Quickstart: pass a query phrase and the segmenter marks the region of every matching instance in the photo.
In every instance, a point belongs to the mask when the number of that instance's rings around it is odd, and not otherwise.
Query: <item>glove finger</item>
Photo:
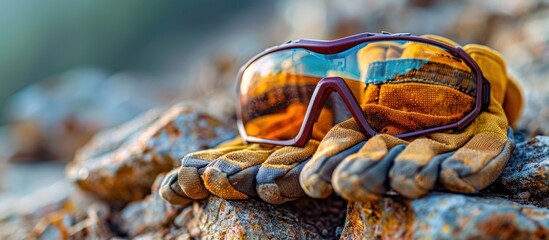
[[[368,201],[377,199],[389,189],[388,174],[389,170],[392,165],[394,160],[405,148],[407,142],[389,135],[382,134],[375,136],[368,140],[364,146],[358,152],[347,157],[336,168],[333,175],[332,180],[335,191],[347,200],[356,201]]]
[[[475,128],[473,123],[467,130],[455,133],[434,133],[414,140],[409,145],[397,158],[390,172],[391,185],[392,189],[409,198],[416,198],[424,195],[431,191],[435,186],[441,169],[440,165],[456,152],[455,150],[463,146],[473,137]]]
[[[446,188],[456,192],[473,193],[478,191],[486,187],[497,179],[507,163],[513,150],[515,145],[512,136],[512,131],[509,127],[507,135],[510,137],[504,136],[493,133],[480,133],[476,135],[453,155],[442,163],[440,181],[442,185]]]
[[[452,151],[434,156],[425,166],[420,166],[413,161],[396,160],[392,168],[389,173],[390,185],[393,190],[409,198],[418,198],[432,191],[436,186],[436,185],[440,170],[440,166],[443,161],[452,155],[456,151]]]
[[[175,169],[167,173],[162,182],[159,189],[159,193],[162,199],[163,199],[171,204],[176,205],[186,205],[190,204],[193,200],[186,195],[179,186],[178,181],[178,175],[179,169]]]
[[[248,146],[244,145],[235,145],[237,146],[232,146],[215,149],[206,150],[193,153],[186,155],[182,160],[182,165],[179,170],[178,179],[178,183],[183,192],[189,197],[193,199],[202,199],[207,197],[211,193],[206,188],[202,181],[201,176],[204,172],[206,166],[216,159],[230,152],[242,150]]]
[[[311,159],[305,165],[299,177],[300,184],[307,195],[316,198],[325,198],[333,193],[333,189],[331,185],[331,177],[334,169],[342,160],[346,156],[357,151],[361,146],[355,146],[364,141],[365,137],[359,127],[352,118],[336,125],[327,133],[325,137],[320,143],[317,150]]]
[[[241,150],[228,153],[216,159],[207,165],[202,175],[202,179],[207,190],[213,194],[226,199],[246,199],[252,197],[257,196],[255,178],[260,166],[272,153],[281,147],[253,144],[246,148]]]
[[[518,84],[513,78],[509,77],[508,79],[508,83],[505,94],[504,100],[502,104],[505,114],[510,126],[513,127],[518,123],[524,107],[524,97],[521,89]]]
[[[285,147],[278,150],[273,153],[269,157],[260,167],[256,177],[256,181],[257,185],[256,189],[259,196],[263,200],[272,204],[281,204],[285,202],[297,199],[305,194],[299,184],[299,175],[305,163],[314,153],[319,145],[319,141],[311,140],[307,145],[302,148],[296,147]]]
[[[394,165],[390,171],[389,175],[392,189],[409,198],[416,198],[424,195],[434,189],[439,173],[441,162],[450,156],[448,153],[458,148],[466,143],[472,136],[472,132],[462,132],[457,134],[439,133],[431,134],[427,136],[413,140],[399,156],[395,160]]]

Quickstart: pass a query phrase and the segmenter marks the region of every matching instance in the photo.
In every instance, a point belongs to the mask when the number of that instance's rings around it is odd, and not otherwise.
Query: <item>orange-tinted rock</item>
[[[172,229],[173,233],[166,236],[186,236],[195,238],[216,239],[224,238],[231,239],[335,239],[340,234],[338,230],[344,223],[346,202],[338,198],[318,200],[306,198],[280,205],[273,205],[253,199],[243,201],[235,200],[226,200],[213,195],[202,201],[196,202],[182,211],[174,220]]]
[[[520,204],[499,198],[477,197],[446,193],[434,193],[420,199],[408,200],[395,197],[384,197],[380,201],[365,203],[355,202],[349,203],[347,219],[342,235],[344,239],[547,239],[549,235],[549,209]]]
[[[120,231],[126,233],[130,238],[145,237],[152,237],[166,239],[180,238],[233,239],[245,238],[250,239],[331,239],[337,237],[338,233],[337,228],[343,226],[345,215],[346,201],[336,197],[322,200],[317,200],[306,198],[281,205],[273,205],[253,199],[242,201],[227,200],[214,196],[198,201],[187,207],[172,206],[160,198],[158,188],[164,176],[162,173],[155,181],[152,188],[152,193],[143,200],[131,203],[121,211],[115,221],[119,223]]]
[[[199,150],[213,147],[223,141],[235,136],[234,123],[229,120],[220,120],[203,110],[194,103],[179,103],[167,109],[158,109],[152,110],[121,126],[100,132],[82,149],[78,153],[67,169],[67,177],[83,189],[90,192],[103,199],[113,203],[126,203],[144,198],[150,191],[150,187],[158,174],[172,169],[180,164],[178,160],[188,153]]]
[[[177,220],[177,224],[186,229],[191,237],[211,239],[218,239],[222,238],[231,239],[280,239],[284,238],[289,239],[313,239],[332,238],[336,236],[322,236],[322,229],[317,227],[313,224],[316,219],[312,218],[306,219],[300,217],[298,212],[294,211],[286,205],[277,206],[254,200],[239,201],[237,200],[227,200],[212,196],[204,201],[198,202],[187,211],[183,211]],[[332,206],[324,205],[327,208]],[[316,200],[307,199],[311,201]],[[320,211],[323,209],[316,209]]]

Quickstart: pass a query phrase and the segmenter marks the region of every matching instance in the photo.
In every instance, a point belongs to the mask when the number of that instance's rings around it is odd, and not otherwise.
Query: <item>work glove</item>
[[[247,199],[253,197],[259,197],[265,201],[274,204],[280,204],[300,197],[305,195],[299,184],[299,174],[306,160],[312,156],[318,146],[318,139],[322,139],[331,126],[332,110],[326,109],[320,113],[320,119],[329,119],[313,127],[313,138],[303,147],[263,145],[259,144],[243,144],[240,138],[224,143],[216,148],[197,152],[189,154],[181,160],[181,167],[168,173],[159,191],[162,198],[175,205],[186,205],[195,200],[206,198],[210,193],[226,199]],[[267,131],[272,134],[277,131],[279,136],[286,134],[294,134],[287,132],[299,128],[300,124],[293,119],[287,119],[283,120],[286,116],[295,114],[280,114],[269,118],[277,118],[278,121],[270,121],[258,118],[257,125],[262,127],[262,131]],[[287,131],[280,131],[280,124],[268,125],[274,122],[283,122]],[[290,106],[290,111],[296,107],[307,107],[303,106]],[[291,125],[299,124],[291,128],[287,127]]]
[[[410,122],[425,126],[445,125],[459,119],[475,99],[455,89],[439,86],[402,83],[379,85],[369,84],[361,100],[361,105],[366,115],[387,116],[385,120],[392,123],[380,130],[381,134],[367,139],[353,119],[333,127],[320,144],[314,156],[305,166],[300,177],[300,183],[308,195],[319,198],[327,197],[335,191],[348,200],[363,201],[373,200],[386,193],[390,188],[407,197],[413,198],[421,196],[433,190],[437,185],[437,180],[444,187],[452,191],[468,193],[475,192],[487,186],[498,177],[508,160],[514,145],[509,128],[520,116],[523,100],[517,85],[507,74],[503,58],[497,53],[489,48],[477,45],[468,45],[463,48],[479,65],[485,77],[491,84],[491,102],[487,109],[479,114],[471,124],[461,131],[453,130],[431,134],[407,141],[396,138],[391,135],[413,130],[414,124],[405,125]],[[397,46],[369,44],[361,53],[370,55],[367,59],[382,61],[420,57],[424,52],[421,48],[412,44],[403,47]],[[436,109],[437,101],[450,101],[456,104],[447,109],[440,109],[433,113],[421,112],[428,108],[430,112]],[[427,101],[418,103],[406,102],[408,94],[422,94]],[[446,64],[445,52],[440,52],[441,58],[431,57],[431,61]],[[424,36],[452,45],[456,44],[444,38],[433,36]],[[362,80],[367,82],[372,73],[365,73]],[[343,152],[351,153],[343,157],[332,157]],[[461,91],[467,91],[471,89],[462,86]],[[413,121],[398,121],[398,119],[411,120]],[[463,66],[451,66],[458,69]]]
[[[186,204],[195,199],[205,198],[210,192],[228,199],[245,199],[257,195],[269,203],[281,203],[297,198],[304,194],[300,188],[296,188],[298,175],[301,169],[318,144],[318,142],[310,143],[304,148],[262,146],[257,144],[247,145],[235,145],[230,147],[204,151],[189,155],[183,159],[181,168],[168,175],[160,191],[163,198],[175,204]],[[379,144],[386,144],[386,153],[378,152],[378,161],[368,161],[374,163],[362,169],[367,171],[355,171],[354,176],[363,176],[367,183],[360,187],[342,187],[341,194],[350,199],[358,199],[342,194],[345,189],[352,192],[355,188],[361,193],[354,195],[369,196],[361,198],[362,200],[374,198],[387,191],[389,183],[387,170],[392,168],[395,157],[406,149],[414,149],[413,146],[424,146],[420,144],[414,144],[386,135],[377,136],[366,143],[366,138],[352,119],[334,126],[330,131],[322,140],[315,155],[302,172],[300,181],[307,194],[316,197],[325,197],[333,193],[332,178],[335,168],[343,162],[347,162],[361,153],[368,152]],[[503,105],[509,120],[519,118],[522,101],[518,87],[511,81],[506,88],[498,89],[505,92]],[[400,58],[405,55],[421,54],[421,51],[406,51],[399,46],[371,47],[370,51],[382,53],[382,59]],[[379,97],[379,89],[369,88],[362,94],[355,94],[362,102],[366,113],[376,111],[379,106],[366,105]],[[437,172],[442,161],[442,157],[451,155],[451,151],[445,155],[440,154],[439,158],[430,158],[424,161],[430,163],[422,166],[423,172],[428,170]],[[429,126],[443,125],[462,117],[458,115],[450,118],[429,117],[422,125]],[[411,126],[390,126],[385,133],[396,134]],[[436,182],[438,174],[430,174],[430,183]],[[399,191],[411,198],[422,194],[406,194],[404,189]],[[457,144],[446,148],[454,150],[465,144]],[[395,167],[390,173],[397,173],[399,168]],[[263,121],[258,127],[270,122]],[[454,44],[447,40],[441,39],[449,44]],[[458,102],[463,99],[449,99]],[[419,94],[429,94],[425,90]],[[392,99],[400,96],[393,94]],[[442,57],[440,63],[446,63]],[[435,152],[444,152],[442,148]],[[490,178],[494,174],[485,174]],[[346,181],[340,181],[343,186]],[[418,92],[418,88],[411,92]],[[477,176],[484,176],[480,172]],[[370,190],[364,190],[367,186]],[[398,91],[388,91],[394,93]]]

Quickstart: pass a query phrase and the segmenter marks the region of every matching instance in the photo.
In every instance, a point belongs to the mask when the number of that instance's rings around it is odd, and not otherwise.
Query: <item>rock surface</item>
[[[518,143],[516,148],[507,166],[498,181],[509,191],[516,194],[526,194],[533,197],[549,200],[549,136],[538,136],[530,140]]]
[[[308,239],[328,239],[335,238],[338,233],[337,228],[343,226],[345,217],[346,201],[336,197],[323,200],[316,200],[307,198],[281,205],[271,205],[258,200],[232,201],[213,196],[204,200],[198,201],[185,208],[172,206],[161,199],[157,191],[164,175],[160,175],[153,186],[152,193],[143,200],[131,203],[120,212],[119,216],[115,217],[120,224],[119,229],[131,238],[158,238],[171,239],[176,237],[181,239],[196,238],[217,239],[254,238],[272,239],[277,238]]]
[[[111,211],[110,207],[106,204],[88,196],[74,188],[74,186],[63,180],[42,189],[37,190],[19,199],[14,199],[14,202],[10,203],[3,202],[0,209],[0,239],[10,240],[29,239],[104,239],[116,236],[108,222]]]
[[[349,203],[347,219],[342,235],[343,239],[547,239],[549,235],[549,209],[515,203],[504,199],[468,196],[448,193],[433,193],[420,199],[408,200],[395,197],[386,197],[377,202],[365,203],[355,202]]]
[[[182,211],[174,221],[174,227],[181,229],[186,229],[186,236],[210,239],[260,238],[267,239],[287,238],[292,239],[331,239],[337,237],[339,227],[343,226],[345,215],[345,203],[342,199],[316,200],[305,198],[298,201],[278,206],[265,203],[257,200],[237,201],[226,200],[213,196],[205,200],[198,202]]]
[[[140,235],[149,234],[154,232],[159,233],[165,228],[164,226],[173,222],[174,218],[180,213],[183,208],[178,206],[174,206],[162,200],[158,192],[161,183],[164,176],[164,174],[160,174],[155,181],[151,189],[151,194],[147,196],[144,200],[133,202],[127,205],[116,218],[120,229],[130,237],[135,237]]]
[[[8,215],[0,216],[1,231],[8,233],[1,238],[11,239],[26,238],[49,239],[55,238],[98,239],[122,237],[147,239],[228,238],[262,238],[269,239],[284,238],[331,239],[340,237],[346,239],[388,239],[397,238],[420,239],[428,238],[485,239],[549,239],[549,167],[549,136],[539,136],[527,141],[523,134],[515,134],[517,146],[501,177],[489,188],[475,195],[436,192],[415,200],[405,199],[394,193],[389,193],[379,201],[362,203],[345,201],[336,197],[320,200],[306,198],[280,205],[271,205],[257,200],[231,201],[212,196],[184,208],[170,205],[161,199],[158,193],[158,187],[164,176],[162,172],[172,169],[180,157],[190,151],[211,147],[235,133],[228,122],[223,122],[206,112],[197,111],[194,104],[180,104],[167,109],[153,110],[133,121],[114,129],[102,132],[83,150],[67,169],[67,176],[82,189],[106,201],[93,199],[65,184],[45,191],[55,197],[43,204],[34,204],[32,199],[46,196],[43,191],[29,195],[27,202],[21,201],[20,207],[10,211],[0,210]]]
[[[144,198],[150,191],[150,187],[158,174],[172,169],[178,165],[181,158],[188,153],[199,150],[213,147],[223,141],[235,137],[234,123],[228,120],[223,121],[202,110],[198,110],[197,106],[190,103],[179,103],[168,109],[158,109],[152,110],[133,120],[116,128],[103,131],[97,135],[82,149],[78,153],[67,169],[67,177],[83,189],[93,193],[99,197],[110,202],[121,204]]]
[[[74,190],[67,182],[57,182],[57,183],[31,193],[21,198],[5,198],[7,197],[0,198],[0,239],[25,239],[32,235],[33,230],[40,219],[46,215],[56,212],[63,208],[64,204],[67,200],[69,195],[69,191]]]
[[[176,219],[176,225],[187,230],[191,237],[196,237],[210,239],[218,239],[225,238],[230,239],[243,238],[258,239],[256,238],[271,239],[283,238],[294,239],[328,239],[335,238],[337,233],[337,226],[343,226],[345,207],[342,200],[323,200],[301,199],[300,201],[278,206],[255,200],[243,201],[229,201],[216,197],[211,197],[205,201],[200,202],[182,212]]]

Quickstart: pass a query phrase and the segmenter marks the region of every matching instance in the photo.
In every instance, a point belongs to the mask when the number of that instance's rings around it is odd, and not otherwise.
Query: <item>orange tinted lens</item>
[[[317,84],[324,76],[326,72],[326,64],[313,53],[303,49],[292,49],[273,53],[259,59],[249,66],[243,73],[240,86],[242,113],[241,118],[244,124],[247,135],[264,139],[277,140],[289,140],[295,138],[299,132],[303,123],[312,94]]]
[[[298,133],[304,120],[308,105],[315,87],[320,78],[286,73],[280,73],[266,76],[257,76],[252,79],[250,83],[252,88],[240,101],[244,101],[243,108],[243,120],[247,134],[250,136],[274,140],[286,140],[293,139]]]
[[[448,50],[434,45],[417,42],[398,41],[388,42],[372,42],[357,52],[361,71],[361,80],[368,84],[361,103],[369,125],[377,132],[394,135],[412,132],[452,124],[462,119],[475,108],[477,79],[472,70],[465,61]]]

